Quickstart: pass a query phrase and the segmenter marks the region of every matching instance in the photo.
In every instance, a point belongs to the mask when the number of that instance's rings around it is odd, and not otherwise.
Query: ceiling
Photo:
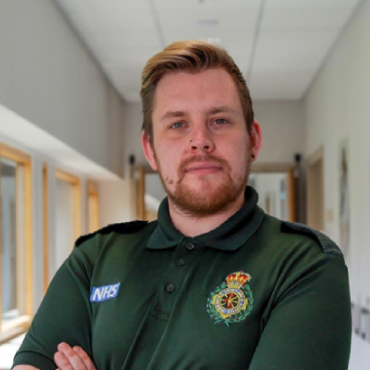
[[[106,74],[125,100],[130,101],[139,101],[140,81],[141,72],[147,60],[173,41],[192,39],[209,40],[226,48],[245,76],[254,100],[298,100],[303,97],[334,44],[361,0],[55,0],[58,5],[97,60]]]

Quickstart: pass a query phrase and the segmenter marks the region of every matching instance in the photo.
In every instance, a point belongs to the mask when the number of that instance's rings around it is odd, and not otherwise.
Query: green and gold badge
[[[233,323],[239,322],[245,319],[252,310],[254,301],[253,293],[248,283],[251,279],[251,276],[247,273],[240,271],[231,274],[227,276],[224,282],[213,291],[207,301],[207,311],[216,324],[219,324],[223,322],[228,326]]]

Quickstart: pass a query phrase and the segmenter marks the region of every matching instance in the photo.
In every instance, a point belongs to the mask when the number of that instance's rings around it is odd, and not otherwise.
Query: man
[[[257,205],[257,192],[247,185],[250,163],[256,159],[261,147],[261,128],[254,119],[251,101],[243,76],[228,54],[218,47],[198,41],[174,43],[148,61],[143,73],[141,92],[144,118],[142,144],[145,155],[152,168],[158,171],[168,196],[161,204],[157,221],[151,223],[137,222],[113,225],[78,240],[75,249],[56,275],[15,360],[15,370],[56,369],[53,358],[61,370],[95,369],[150,370],[244,369],[257,370],[347,370],[351,335],[350,304],[347,270],[340,250],[325,236],[304,226],[280,221],[265,214]]]

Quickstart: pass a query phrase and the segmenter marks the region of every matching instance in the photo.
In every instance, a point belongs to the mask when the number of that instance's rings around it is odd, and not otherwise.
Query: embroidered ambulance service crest
[[[248,283],[252,278],[249,274],[242,271],[231,273],[226,277],[225,281],[212,292],[207,301],[207,311],[210,316],[215,322],[217,324],[224,323],[228,326],[233,323],[239,322],[245,319],[250,313],[253,307],[254,300],[253,295],[250,285]]]

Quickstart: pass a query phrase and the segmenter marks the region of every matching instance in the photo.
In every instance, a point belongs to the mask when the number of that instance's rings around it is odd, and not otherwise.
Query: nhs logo
[[[109,285],[98,287],[93,287],[92,293],[90,297],[90,301],[93,302],[99,302],[107,300],[116,297],[118,293],[120,285],[120,283]]]

